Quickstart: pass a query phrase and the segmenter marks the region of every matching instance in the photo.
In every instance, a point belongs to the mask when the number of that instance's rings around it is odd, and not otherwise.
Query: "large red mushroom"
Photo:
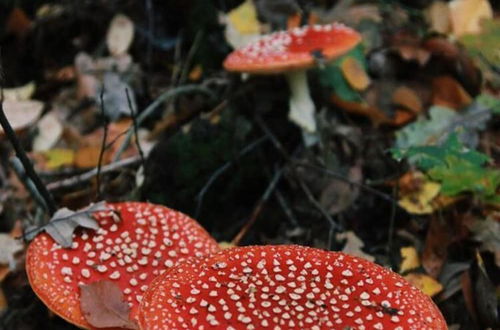
[[[444,319],[430,298],[399,276],[387,269],[366,260],[339,253],[298,246],[250,246],[224,250],[208,258],[192,260],[182,263],[155,279],[141,303],[139,322],[142,329],[353,329],[387,329],[442,330],[447,329]]]
[[[290,120],[300,126],[307,135],[316,132],[316,122],[314,117],[315,107],[311,98],[307,81],[306,70],[314,66],[318,59],[325,62],[332,60],[346,53],[358,44],[361,39],[360,34],[340,23],[335,23],[324,25],[311,25],[295,28],[288,31],[281,31],[266,35],[260,39],[246,46],[231,53],[224,61],[225,70],[236,72],[244,72],[252,74],[263,74],[284,73],[289,83],[291,94],[289,116]]]
[[[83,328],[92,328],[84,316],[80,307],[80,291],[79,286],[103,280],[113,281],[121,290],[130,307],[129,319],[136,320],[139,304],[150,282],[157,276],[186,258],[195,256],[200,257],[219,251],[218,245],[204,229],[195,221],[182,213],[154,204],[134,202],[106,204],[111,211],[100,211],[93,215],[101,227],[96,231],[90,230],[81,230],[75,234],[71,248],[64,249],[45,233],[38,235],[29,246],[26,258],[26,269],[29,281],[35,293],[51,310],[69,322]]]

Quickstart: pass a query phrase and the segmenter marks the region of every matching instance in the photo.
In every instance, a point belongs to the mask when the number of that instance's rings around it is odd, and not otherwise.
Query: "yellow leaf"
[[[257,18],[257,12],[253,3],[251,0],[247,0],[239,6],[228,13],[228,20],[239,33],[244,34],[255,34],[260,32],[260,26],[259,22]]]
[[[409,193],[400,197],[398,205],[403,208],[408,212],[414,214],[430,214],[434,212],[435,208],[432,202],[433,200],[439,193],[441,186],[439,183],[434,182],[430,181],[425,181],[427,182],[422,183],[418,190]]]
[[[260,37],[261,28],[257,16],[257,12],[252,1],[251,0],[247,0],[238,7],[229,12],[226,17],[226,21],[225,36],[228,43],[235,49],[242,47],[254,41]]]
[[[57,169],[63,166],[72,166],[74,161],[75,154],[73,150],[69,149],[55,148],[56,149],[51,149],[43,152],[43,155],[46,157],[47,161],[45,165],[48,170],[52,170]]]
[[[446,34],[450,32],[451,27],[450,10],[447,3],[443,1],[435,1],[425,10],[426,12],[427,20],[429,21],[430,29],[439,33]]]
[[[416,287],[420,289],[422,292],[431,297],[442,291],[443,287],[440,283],[431,277],[427,275],[419,273],[412,273],[403,277],[408,281]]]
[[[223,249],[228,249],[234,247],[235,247],[235,245],[229,242],[223,241],[222,241],[218,243],[220,248]]]
[[[366,73],[366,72],[360,63],[355,58],[351,57],[347,57],[341,64],[341,68],[343,75],[351,87],[355,89],[360,91],[364,90],[368,87],[370,83],[370,79]]]
[[[493,12],[490,4],[488,0],[452,0],[449,4],[452,27],[452,32],[457,36],[461,36],[465,34],[477,34],[481,32],[481,21],[493,18]]]
[[[13,88],[5,88],[3,91],[5,100],[18,101],[23,101],[30,100],[33,95],[35,91],[36,86],[34,81],[32,81],[24,85]]]
[[[417,250],[413,247],[409,246],[411,247],[403,247],[400,249],[400,253],[403,259],[400,266],[400,273],[403,273],[409,270],[414,269],[420,267],[420,261]]]

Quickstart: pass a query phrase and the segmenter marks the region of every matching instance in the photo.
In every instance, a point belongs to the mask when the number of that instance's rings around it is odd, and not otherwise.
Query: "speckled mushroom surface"
[[[246,72],[256,74],[279,73],[295,69],[302,69],[310,67],[314,65],[314,58],[312,52],[319,52],[326,60],[330,60],[343,54],[354,47],[361,39],[360,34],[345,25],[338,23],[323,25],[309,25],[292,29],[288,31],[281,31],[266,35],[254,42],[240,49],[236,50],[229,55],[224,62],[224,68],[229,71]]]
[[[154,280],[141,303],[139,322],[142,329],[351,329],[392,329],[437,330],[446,329],[446,323],[432,300],[395,273],[368,261],[344,254],[297,246],[253,246],[224,250],[208,258],[188,261],[178,265]]]
[[[97,231],[87,230],[78,230],[74,237],[72,249],[64,249],[45,233],[38,235],[29,246],[26,259],[26,269],[31,286],[40,299],[53,311],[70,322],[84,328],[91,328],[84,318],[80,309],[80,284],[87,284],[103,279],[113,281],[122,289],[125,298],[131,307],[130,314],[131,320],[136,318],[140,301],[151,280],[173,266],[178,262],[192,256],[202,256],[219,251],[217,243],[210,236],[196,221],[181,213],[159,205],[135,202],[107,204],[114,212],[97,212],[93,215],[102,227]]]

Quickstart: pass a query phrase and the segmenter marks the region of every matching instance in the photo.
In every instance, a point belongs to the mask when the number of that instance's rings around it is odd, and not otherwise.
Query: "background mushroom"
[[[107,204],[114,212],[95,212],[95,217],[101,228],[97,231],[82,231],[75,235],[72,248],[64,249],[45,233],[38,235],[29,246],[26,259],[26,269],[29,281],[35,293],[51,310],[69,322],[83,328],[91,327],[82,314],[80,307],[80,297],[79,286],[103,280],[113,281],[123,291],[124,297],[131,307],[129,316],[132,320],[136,319],[139,303],[151,280],[180,261],[192,256],[201,256],[216,252],[219,246],[204,229],[195,221],[182,213],[158,205],[134,202]]]
[[[217,328],[222,329],[257,329],[264,328],[277,329],[425,329],[434,330],[447,329],[445,321],[431,299],[398,275],[387,269],[366,260],[339,253],[305,247],[304,246],[255,246],[234,248],[222,251],[208,258],[188,261],[180,264],[155,280],[146,294],[141,304],[139,322],[143,329]]]
[[[269,74],[284,73],[290,86],[291,97],[290,102],[289,119],[301,127],[303,131],[310,134],[316,132],[316,122],[314,117],[315,107],[310,95],[307,79],[306,70],[314,65],[317,60],[329,61],[345,53],[354,47],[361,40],[361,36],[355,31],[339,23],[323,25],[311,25],[295,28],[288,31],[281,31],[266,35],[260,39],[246,46],[231,53],[224,62],[224,68],[229,71],[240,72],[246,72],[252,74]]]

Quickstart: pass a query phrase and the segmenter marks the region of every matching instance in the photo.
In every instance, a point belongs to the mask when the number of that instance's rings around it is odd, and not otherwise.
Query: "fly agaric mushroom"
[[[144,329],[271,329],[428,329],[437,330],[446,329],[446,323],[431,299],[398,275],[369,261],[344,254],[297,246],[249,246],[224,250],[208,258],[188,261],[178,265],[153,281],[140,306],[139,324]]]
[[[225,70],[237,72],[244,72],[252,74],[262,74],[285,73],[291,91],[289,119],[301,127],[303,131],[310,134],[316,132],[316,122],[314,116],[315,107],[311,98],[307,82],[306,69],[313,67],[318,57],[322,61],[329,61],[342,55],[354,47],[361,40],[361,36],[355,31],[339,23],[323,25],[311,25],[294,28],[288,31],[280,31],[267,35],[248,45],[231,53],[224,61]]]
[[[130,307],[129,319],[136,319],[140,301],[151,280],[183,259],[194,256],[203,256],[218,251],[218,245],[205,230],[192,219],[182,213],[157,205],[135,202],[106,204],[112,211],[95,212],[94,216],[101,228],[96,231],[82,231],[74,237],[72,247],[68,249],[61,248],[47,233],[39,234],[29,246],[26,259],[26,269],[31,286],[40,299],[54,312],[69,322],[83,328],[92,328],[83,315],[80,306],[80,297],[79,286],[103,280],[110,280],[118,285]]]

